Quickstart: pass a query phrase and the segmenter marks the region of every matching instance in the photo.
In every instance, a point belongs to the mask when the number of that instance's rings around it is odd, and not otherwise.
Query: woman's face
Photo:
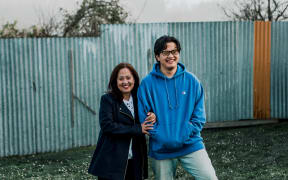
[[[130,95],[132,90],[133,90],[135,82],[134,78],[131,72],[128,68],[124,68],[122,69],[118,72],[117,81],[117,86],[124,96],[125,95]]]

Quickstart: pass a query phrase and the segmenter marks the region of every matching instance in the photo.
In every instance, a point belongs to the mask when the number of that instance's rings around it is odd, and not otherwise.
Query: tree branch
[[[279,18],[282,17],[283,19],[283,20],[288,18],[288,17],[285,16],[285,13],[288,7],[288,3],[287,3],[284,9],[279,13],[275,19],[277,22]]]

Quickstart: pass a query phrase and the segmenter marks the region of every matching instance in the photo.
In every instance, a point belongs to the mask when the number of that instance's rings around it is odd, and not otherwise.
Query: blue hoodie
[[[149,156],[159,160],[164,159],[180,157],[204,148],[203,140],[201,137],[200,133],[206,121],[204,103],[204,92],[202,86],[196,76],[189,72],[187,72],[183,64],[178,63],[176,74],[171,78],[169,78],[160,71],[160,64],[155,62],[153,69],[142,81],[138,90],[138,108],[140,123],[144,122],[147,114],[150,111],[154,112],[157,118],[157,121],[154,125],[154,129],[149,131],[150,132],[149,145]]]

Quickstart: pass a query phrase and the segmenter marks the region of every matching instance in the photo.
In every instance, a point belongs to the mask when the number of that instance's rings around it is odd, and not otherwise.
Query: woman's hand
[[[141,125],[142,129],[142,133],[145,134],[149,135],[151,134],[147,131],[153,129],[153,124],[152,123],[148,121],[144,121]]]
[[[148,131],[152,129],[153,129],[154,124],[156,121],[156,116],[153,112],[149,112],[148,111],[147,116],[145,120],[141,125],[142,127],[142,133],[149,135],[151,134],[148,132]]]
[[[146,119],[144,120],[151,123],[152,124],[154,124],[156,121],[156,115],[152,112],[148,112],[147,115]]]

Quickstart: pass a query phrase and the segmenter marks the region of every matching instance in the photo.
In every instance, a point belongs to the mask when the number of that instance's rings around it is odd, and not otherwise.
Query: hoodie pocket
[[[151,147],[152,151],[156,152],[165,153],[174,152],[182,148],[185,143],[189,138],[191,130],[190,124],[186,123],[185,124],[184,126],[175,126],[178,124],[169,124],[164,125],[162,124],[156,128],[155,135],[154,133],[151,137]]]

